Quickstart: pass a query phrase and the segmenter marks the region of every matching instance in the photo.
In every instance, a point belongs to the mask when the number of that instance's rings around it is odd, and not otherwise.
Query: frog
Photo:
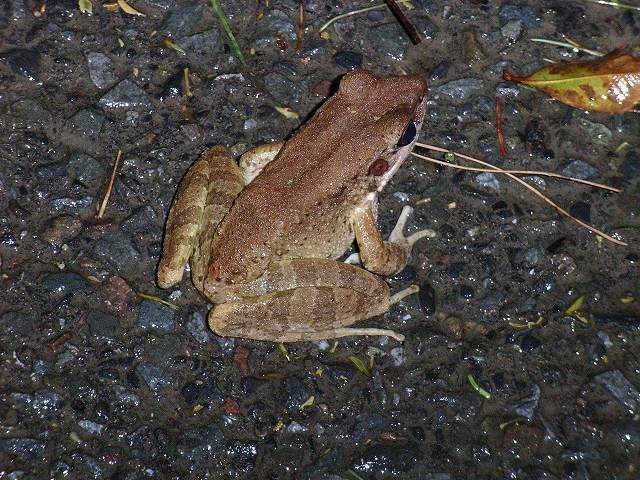
[[[269,143],[248,150],[236,161],[226,147],[218,145],[207,149],[187,171],[179,185],[168,214],[157,276],[158,287],[169,288],[180,282],[189,263],[192,284],[214,305],[208,315],[208,325],[216,335],[274,342],[318,341],[350,336],[388,336],[404,342],[403,334],[388,329],[357,326],[360,321],[384,314],[394,304],[419,289],[414,285],[393,295],[382,276],[392,276],[406,267],[414,244],[430,232],[425,228],[405,237],[403,231],[413,208],[405,205],[388,239],[384,240],[377,224],[378,196],[412,150],[425,117],[427,85],[419,75],[379,75],[360,68],[342,76],[338,88],[297,131],[285,141]],[[358,246],[360,265],[340,260],[354,243]]]

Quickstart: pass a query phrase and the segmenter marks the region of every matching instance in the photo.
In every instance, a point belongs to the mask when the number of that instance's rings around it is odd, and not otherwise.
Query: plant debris
[[[490,393],[478,385],[478,384],[472,375],[473,374],[468,374],[467,377],[468,382],[476,392],[487,400],[491,398],[491,397]]]
[[[225,15],[217,0],[211,0],[211,5],[217,17],[222,28],[229,39],[233,50],[236,56],[242,65],[246,67],[247,65],[245,58],[228,21],[227,20]]]
[[[353,356],[349,356],[348,358],[354,366],[358,372],[365,376],[370,377],[372,376],[370,371],[365,364],[360,358]]]
[[[92,14],[93,12],[93,8],[91,0],[78,0],[78,7],[81,13]]]
[[[557,100],[574,107],[586,110],[613,113],[629,112],[640,100],[640,60],[634,56],[618,49],[598,59],[585,61],[577,61],[553,64],[542,68],[527,77],[515,76],[505,69],[503,76],[505,80],[518,82],[541,90]]]
[[[105,194],[97,212],[96,218],[101,219],[104,215],[112,190],[119,164],[122,157],[122,152],[120,149],[117,154],[116,158],[112,172]]]

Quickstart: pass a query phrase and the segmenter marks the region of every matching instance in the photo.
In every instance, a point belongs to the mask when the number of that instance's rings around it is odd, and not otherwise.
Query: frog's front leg
[[[262,277],[241,289],[243,298],[218,305],[210,312],[208,319],[211,329],[218,335],[282,342],[308,341],[360,335],[387,335],[402,341],[405,337],[390,330],[371,328],[354,328],[350,326],[357,322],[386,312],[397,297],[390,297],[388,285],[380,278],[363,269],[336,261],[316,259],[302,259],[277,262]]]
[[[384,241],[377,226],[371,206],[367,205],[356,212],[353,219],[353,227],[360,252],[359,256],[364,267],[370,271],[384,276],[392,275],[402,270],[407,264],[413,245],[419,240],[431,234],[431,230],[421,230],[407,237],[403,236],[403,230],[407,220],[413,209],[408,206],[404,207],[388,241]]]

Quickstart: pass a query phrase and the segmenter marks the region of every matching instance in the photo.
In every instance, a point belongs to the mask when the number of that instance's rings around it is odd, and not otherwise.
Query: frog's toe
[[[415,243],[419,240],[426,237],[432,238],[436,236],[436,232],[431,229],[424,229],[416,232],[406,237],[403,232],[409,217],[413,212],[413,208],[407,205],[406,204],[403,208],[395,226],[392,231],[389,237],[389,242],[403,246],[410,250]]]

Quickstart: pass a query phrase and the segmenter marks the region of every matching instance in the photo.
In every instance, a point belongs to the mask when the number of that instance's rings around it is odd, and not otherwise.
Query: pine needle
[[[104,215],[113,187],[117,171],[122,156],[122,152],[123,151],[119,150],[116,158],[110,179],[105,194],[98,210],[96,218],[101,219]]]
[[[416,146],[430,150],[445,153],[451,153],[463,159],[488,167],[490,172],[504,174],[522,185],[544,201],[553,207],[560,213],[593,233],[597,234],[611,242],[618,245],[627,246],[627,243],[617,239],[586,223],[572,215],[540,191],[523,180],[517,177],[510,171],[502,169],[491,164],[467,155],[454,152],[443,148],[417,142]],[[575,179],[571,177],[564,178],[581,183],[585,183],[585,180]],[[598,183],[598,188],[604,188],[614,191],[612,187],[600,186]],[[442,161],[447,167],[452,165]],[[542,175],[540,171],[534,175]],[[546,175],[549,176],[555,176],[558,174]],[[591,181],[589,184],[595,183]],[[561,178],[561,175],[556,178]],[[596,187],[596,184],[591,185]],[[427,160],[431,161],[428,157]]]

